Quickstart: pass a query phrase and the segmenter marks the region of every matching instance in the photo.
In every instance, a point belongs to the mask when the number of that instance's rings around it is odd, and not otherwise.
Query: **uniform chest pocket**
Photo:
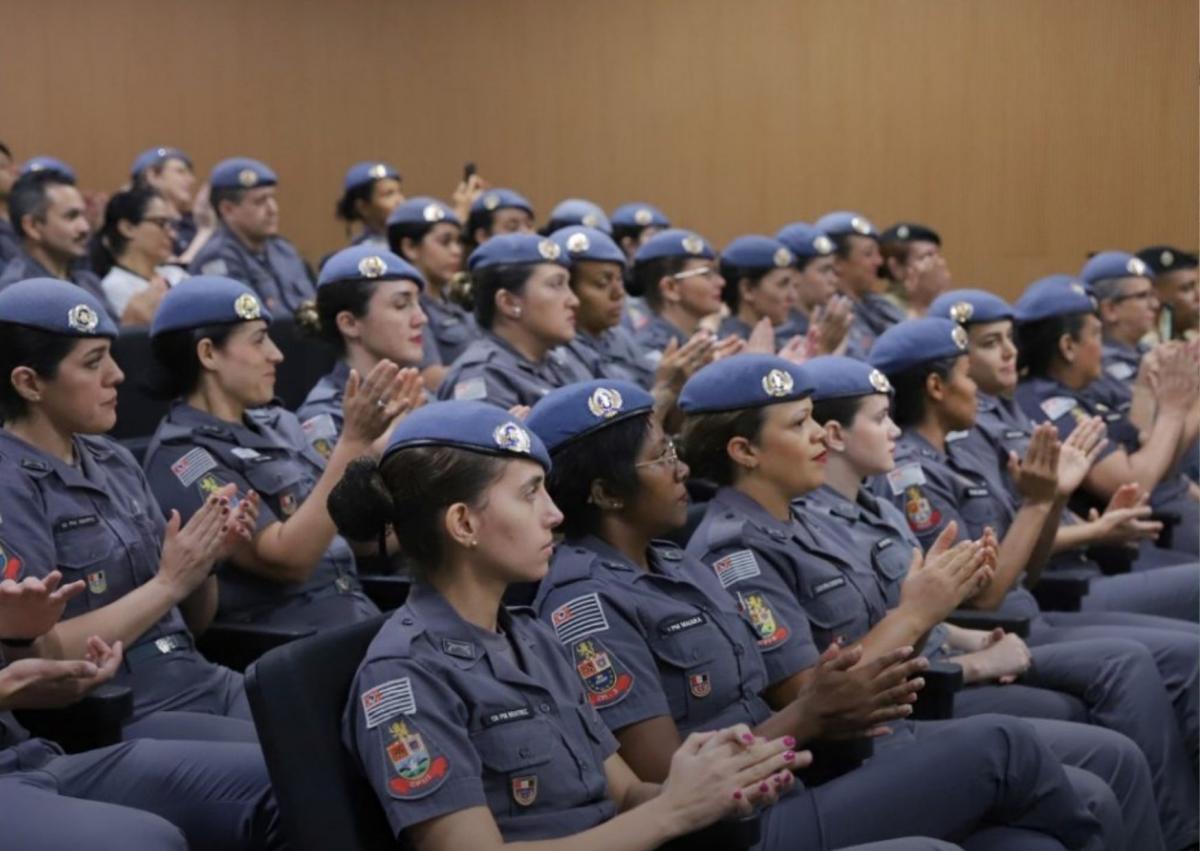
[[[576,774],[570,757],[559,745],[559,736],[549,723],[540,718],[498,725],[473,734],[473,744],[483,766],[483,783],[489,807],[496,815],[516,816],[527,811],[537,802],[544,804],[560,799],[565,779]]]
[[[845,633],[850,632],[847,628],[862,614],[863,604],[857,590],[844,575],[819,577],[806,585],[805,592],[806,596],[802,602],[815,631],[819,630],[829,634],[831,639],[834,633]]]
[[[991,490],[984,486],[970,486],[963,489],[959,508],[959,514],[968,527],[966,531],[971,538],[977,538],[982,535],[984,527],[991,525],[1000,533],[1002,513]]]
[[[256,491],[265,496],[275,496],[292,489],[301,482],[304,477],[301,465],[286,458],[281,458],[249,465],[244,472],[245,477]]]
[[[129,580],[124,544],[102,520],[88,525],[62,529],[62,522],[56,525],[54,533],[57,566],[64,573],[63,584],[83,580],[86,584],[85,592],[69,602],[66,614],[71,616],[96,605],[102,605],[122,595],[128,588]]]
[[[472,337],[472,330],[464,320],[456,316],[445,316],[437,321],[435,328],[436,339],[441,343],[453,345],[465,342]]]
[[[909,570],[912,552],[901,539],[886,538],[875,543],[871,551],[871,560],[881,589],[889,607],[898,604],[900,588]]]

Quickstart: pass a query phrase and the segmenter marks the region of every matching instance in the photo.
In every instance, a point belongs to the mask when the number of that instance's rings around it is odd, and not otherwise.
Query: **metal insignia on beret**
[[[824,235],[819,235],[813,239],[813,248],[820,254],[825,255],[833,252],[835,248],[833,241],[828,237]]]
[[[774,252],[773,259],[774,265],[779,268],[784,268],[790,265],[794,259],[790,250],[785,247],[781,247]]]
[[[367,173],[368,177],[375,179],[380,179],[386,177],[388,171],[387,166],[381,163],[372,166]]]
[[[583,253],[589,250],[590,246],[590,242],[586,234],[577,232],[571,235],[566,242],[567,251],[573,254]]]
[[[1175,258],[1173,252],[1169,250],[1163,250],[1160,255],[1160,264],[1165,268],[1171,267],[1174,263]]]
[[[544,239],[538,242],[538,252],[543,258],[549,261],[554,261],[560,258],[561,251],[558,245],[549,239]]]
[[[968,336],[964,329],[960,326],[956,325],[952,331],[952,337],[955,344],[960,351],[966,351],[968,344]]]
[[[949,311],[951,319],[957,323],[965,323],[971,319],[974,309],[971,303],[964,301],[960,301],[951,306]]]
[[[779,369],[771,369],[763,378],[761,383],[764,390],[768,395],[775,397],[782,397],[791,393],[794,388],[794,381],[792,376],[786,371]]]
[[[892,388],[888,379],[880,370],[873,369],[869,375],[868,379],[872,387],[880,393],[890,393]]]
[[[623,402],[621,394],[615,389],[601,387],[596,389],[588,399],[588,408],[593,415],[599,418],[610,418],[618,414],[622,408]]]
[[[860,234],[869,235],[871,231],[871,226],[869,222],[861,217],[856,216],[851,219],[850,225],[853,230]]]
[[[582,217],[581,222],[584,226],[596,228],[598,221],[597,215],[593,212],[589,212]]]
[[[243,293],[236,298],[234,304],[234,312],[242,320],[251,320],[260,318],[261,314],[261,307],[259,301],[255,296],[248,293]]]
[[[494,429],[493,438],[496,445],[502,449],[512,452],[524,454],[529,454],[531,446],[530,436],[522,427],[513,422],[507,422]]]
[[[498,208],[500,201],[499,195],[495,193],[490,193],[484,197],[483,205],[486,210],[493,211]]]
[[[44,163],[39,162],[35,162],[30,164],[28,168],[29,172],[38,172],[47,168]]]
[[[1081,284],[1077,282],[1071,282],[1069,286],[1072,292],[1078,295],[1087,295],[1087,291],[1085,287]]]
[[[1127,264],[1127,270],[1131,275],[1142,276],[1147,275],[1147,268],[1145,263],[1140,259],[1135,257],[1131,257]]]
[[[387,265],[383,258],[376,255],[372,255],[362,258],[359,262],[357,267],[360,274],[366,278],[378,278],[387,272]]]
[[[653,220],[653,215],[650,210],[643,208],[638,208],[634,214],[634,219],[635,223],[641,226],[648,226]]]
[[[427,222],[434,223],[439,222],[445,219],[446,215],[440,204],[432,203],[425,206],[422,211],[422,218]]]
[[[161,148],[156,149],[156,156],[160,158],[166,157],[168,153],[168,149],[159,147]]]
[[[902,225],[898,227],[896,233],[899,239],[903,240],[907,240],[910,235],[910,230],[907,225]]]
[[[241,186],[249,188],[255,186],[258,181],[258,175],[253,169],[247,168],[240,171],[238,175],[238,181]]]
[[[68,324],[71,329],[83,333],[93,333],[99,325],[99,317],[94,309],[85,304],[79,304],[68,310]]]
[[[701,238],[693,234],[690,234],[683,237],[681,241],[682,248],[690,254],[698,255],[704,251],[704,243]]]

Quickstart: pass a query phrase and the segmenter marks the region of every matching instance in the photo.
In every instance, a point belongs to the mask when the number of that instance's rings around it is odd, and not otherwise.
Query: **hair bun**
[[[340,534],[350,540],[364,542],[377,542],[391,521],[395,510],[394,502],[384,482],[374,458],[364,457],[354,460],[346,469],[342,478],[334,487],[327,500],[327,508]]]

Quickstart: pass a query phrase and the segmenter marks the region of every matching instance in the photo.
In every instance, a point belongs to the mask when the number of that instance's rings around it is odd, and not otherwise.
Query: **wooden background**
[[[190,151],[203,175],[222,156],[245,154],[270,162],[281,175],[282,229],[312,259],[344,240],[332,213],[345,166],[358,159],[387,158],[405,173],[405,192],[448,195],[469,158],[491,182],[524,190],[542,215],[562,196],[588,196],[609,209],[625,200],[650,200],[717,243],[840,207],[861,210],[882,227],[904,216],[940,229],[956,281],[1014,294],[1036,275],[1077,269],[1086,251],[1166,241],[1196,246],[1198,227],[1197,2],[1188,0],[612,0],[601,3],[560,0],[202,0],[4,0],[0,13],[0,134],[20,160],[38,152],[61,156],[78,168],[84,188],[109,189],[123,181],[134,152],[158,143]]]

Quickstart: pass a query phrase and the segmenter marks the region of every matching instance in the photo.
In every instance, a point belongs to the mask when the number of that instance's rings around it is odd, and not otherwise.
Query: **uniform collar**
[[[33,478],[39,479],[55,474],[66,486],[92,489],[104,492],[102,476],[100,472],[102,462],[112,456],[114,450],[104,441],[87,440],[76,435],[72,440],[78,465],[69,464],[30,444],[5,429],[0,429],[0,445],[25,474]]]
[[[938,450],[931,444],[915,429],[910,428],[902,431],[901,435],[897,441],[897,461],[902,453],[944,462],[946,454]]]
[[[489,330],[481,330],[482,336],[498,347],[511,354],[516,360],[519,366],[529,372],[537,374],[539,368],[545,365],[550,359],[550,352],[539,362],[532,361],[521,353],[505,340]]]
[[[761,529],[774,539],[792,538],[796,531],[796,521],[794,515],[789,521],[780,521],[768,512],[765,508],[750,497],[732,487],[724,486],[719,489],[713,498],[714,502],[732,509],[747,518],[752,524]]]
[[[840,518],[852,521],[864,520],[864,508],[857,502],[851,501],[830,485],[826,484],[810,494],[806,495],[802,500],[828,509],[831,513]],[[860,488],[859,493],[859,499],[866,495],[864,490]]]
[[[595,535],[587,535],[577,541],[567,544],[580,547],[594,554],[606,568],[614,570],[623,580],[632,584],[643,578],[658,576],[677,579],[683,555],[679,548],[667,541],[653,541],[647,553],[650,572],[643,571],[612,545]]]
[[[193,434],[202,435],[211,439],[248,448],[274,448],[278,444],[259,430],[259,424],[272,425],[277,418],[277,412],[270,413],[265,409],[255,409],[252,416],[248,411],[241,424],[230,423],[191,406],[180,399],[173,403],[168,415],[169,422],[186,428]]]

